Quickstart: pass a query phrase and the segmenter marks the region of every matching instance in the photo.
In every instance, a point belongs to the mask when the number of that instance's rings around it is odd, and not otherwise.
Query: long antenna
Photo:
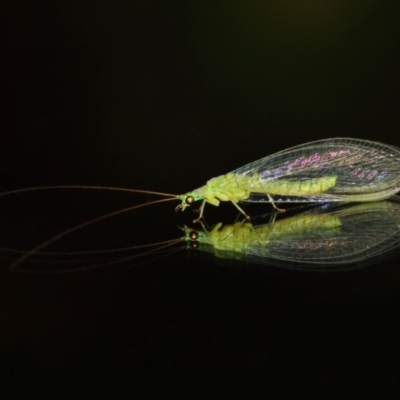
[[[176,200],[176,196],[172,197],[174,198],[161,199],[146,203],[138,205],[133,206],[112,212],[95,218],[75,226],[66,230],[42,243],[26,253],[16,261],[9,266],[10,270],[15,269],[19,265],[25,260],[34,254],[42,249],[67,235],[92,224],[111,217],[140,208],[146,206],[160,203],[169,201]]]
[[[7,191],[7,192],[0,193],[0,198],[8,195],[17,194],[33,191],[51,190],[60,189],[74,189],[97,190],[105,190],[123,192],[150,194],[161,196],[170,197],[178,200],[178,195],[160,192],[145,190],[112,187],[102,186],[97,186],[75,185],[61,185],[59,186],[47,186],[26,188]]]

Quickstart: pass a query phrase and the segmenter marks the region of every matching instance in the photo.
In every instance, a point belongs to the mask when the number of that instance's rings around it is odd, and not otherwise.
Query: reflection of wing
[[[336,184],[330,189],[325,194],[349,195],[375,193],[392,189],[393,194],[400,189],[400,149],[379,143],[363,140],[344,138],[335,138],[307,143],[266,157],[233,171],[234,174],[250,176],[257,172],[262,180],[283,180],[291,182],[305,181],[325,177],[336,177]],[[254,195],[248,200],[253,201],[262,201],[261,196]],[[313,195],[314,201],[318,201],[319,195]]]
[[[241,252],[212,251],[220,258],[235,258],[244,261],[267,265],[276,264],[276,260],[286,261],[294,264],[294,268],[310,268],[310,264],[324,266],[356,263],[370,259],[381,255],[400,246],[400,204],[390,201],[349,205],[343,206],[320,206],[307,213],[284,219],[275,223],[270,231],[269,225],[255,227],[255,236],[248,241]]]

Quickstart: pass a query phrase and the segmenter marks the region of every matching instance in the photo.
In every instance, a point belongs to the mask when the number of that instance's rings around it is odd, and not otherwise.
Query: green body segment
[[[255,247],[267,247],[270,240],[283,240],[296,237],[302,237],[307,234],[315,232],[317,233],[321,230],[334,232],[334,229],[341,227],[341,222],[339,217],[335,215],[310,215],[304,214],[284,219],[284,220],[254,228],[251,223],[246,223],[238,222],[234,224],[222,226],[222,223],[217,224],[210,232],[198,232],[198,237],[196,240],[201,244],[208,244],[217,250],[234,251],[239,253],[248,251]],[[189,235],[190,229],[187,229],[185,240],[189,241],[192,240]]]
[[[320,178],[299,181],[278,180],[274,181],[266,181],[263,187],[259,188],[265,190],[260,193],[265,193],[277,195],[298,196],[304,196],[313,195],[317,194],[322,193],[335,186],[336,181],[336,177],[332,176],[328,176]],[[257,190],[252,190],[252,192],[260,192]]]
[[[252,193],[258,193],[267,195],[298,196],[308,196],[322,193],[335,186],[337,177],[333,176],[326,176],[318,178],[299,181],[279,180],[263,180],[257,172],[251,176],[241,175],[231,173],[211,179],[202,187],[179,197],[182,201],[180,207],[183,211],[188,205],[187,199],[190,198],[194,201],[202,200],[217,207],[221,201],[230,201],[235,205],[248,199]]]

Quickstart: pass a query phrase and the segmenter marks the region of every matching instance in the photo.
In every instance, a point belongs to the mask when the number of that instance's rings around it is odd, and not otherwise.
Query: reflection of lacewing
[[[39,270],[31,266],[25,271],[36,272],[59,273],[108,266],[125,262],[131,262],[136,258],[151,260],[183,249],[175,246],[187,242],[185,247],[211,254],[220,259],[237,260],[248,263],[299,269],[319,270],[362,267],[390,257],[400,248],[400,197],[394,196],[392,200],[359,204],[339,204],[331,203],[308,207],[297,207],[275,220],[276,212],[253,218],[249,221],[225,225],[217,224],[210,230],[185,227],[183,237],[156,243],[106,250],[69,252],[63,253],[38,251],[49,241],[28,252],[3,249],[5,251],[24,254],[10,266],[15,271],[21,263],[28,258],[39,262]],[[56,256],[65,258],[60,260],[60,267],[54,268],[54,260]],[[53,263],[45,263],[49,256]],[[65,262],[67,267],[61,267]]]
[[[400,246],[400,204],[396,201],[386,201],[362,204],[348,204],[344,205],[326,204],[315,207],[305,212],[299,210],[297,214],[269,224],[270,217],[262,219],[259,226],[254,219],[250,222],[227,225],[218,224],[210,231],[185,228],[185,239],[190,248],[197,249],[211,253],[219,258],[235,259],[259,264],[276,265],[298,268],[308,268],[305,264],[318,264],[322,267],[336,264],[351,264],[357,262],[371,262],[379,256],[386,254]],[[277,260],[283,261],[289,263],[281,263]]]

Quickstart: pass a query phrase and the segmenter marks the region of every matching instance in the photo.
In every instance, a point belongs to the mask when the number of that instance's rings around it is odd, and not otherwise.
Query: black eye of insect
[[[191,231],[189,234],[190,239],[193,241],[197,240],[199,235],[198,236],[198,232],[194,231]]]
[[[196,249],[199,247],[199,242],[197,241],[194,241],[190,242],[190,248],[195,250]]]
[[[186,204],[190,205],[194,203],[194,199],[193,196],[187,196],[185,200]]]

